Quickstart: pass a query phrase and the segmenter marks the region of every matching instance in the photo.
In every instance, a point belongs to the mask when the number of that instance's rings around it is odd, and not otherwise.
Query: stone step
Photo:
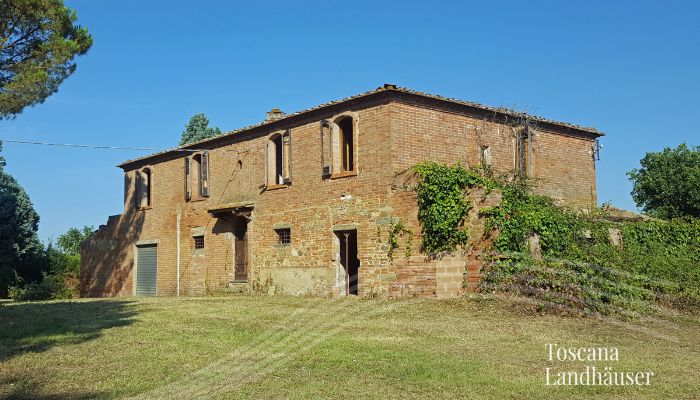
[[[246,282],[229,282],[228,286],[226,289],[227,292],[232,293],[247,293],[250,291],[250,287],[248,283]]]

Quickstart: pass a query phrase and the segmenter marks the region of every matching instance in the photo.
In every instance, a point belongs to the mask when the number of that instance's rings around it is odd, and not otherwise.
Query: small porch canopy
[[[235,203],[227,203],[218,205],[207,209],[208,213],[214,217],[223,219],[227,220],[231,217],[236,216],[244,217],[250,220],[251,213],[254,207],[255,202],[237,202]]]

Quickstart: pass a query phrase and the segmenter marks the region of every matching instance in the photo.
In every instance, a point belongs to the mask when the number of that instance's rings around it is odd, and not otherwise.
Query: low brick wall
[[[402,265],[396,265],[396,280],[392,282],[389,287],[389,295],[392,297],[436,297],[437,290],[436,273],[436,265],[433,263],[414,263]]]
[[[466,259],[461,255],[448,255],[437,259],[432,259],[425,257],[412,257],[407,260],[395,262],[394,266],[396,278],[389,284],[389,296],[394,298],[403,297],[418,297],[449,298],[458,297],[464,294],[465,288]]]

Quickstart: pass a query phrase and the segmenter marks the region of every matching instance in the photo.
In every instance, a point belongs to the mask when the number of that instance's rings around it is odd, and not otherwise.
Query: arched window
[[[353,121],[351,117],[343,117],[337,122],[340,150],[340,157],[341,161],[340,166],[341,172],[350,172],[354,171],[354,142]]]
[[[341,115],[331,121],[321,121],[321,131],[322,153],[321,155],[323,171],[323,176],[332,178],[353,175],[357,172],[356,159],[357,150],[356,141],[356,121],[352,116],[346,115]],[[326,149],[326,140],[328,140],[329,145],[328,152]]]
[[[150,168],[144,168],[141,170],[136,172],[136,189],[135,194],[137,208],[141,208],[150,207],[152,203],[152,172]]]
[[[283,154],[282,135],[276,135],[270,139],[272,148],[274,153],[271,168],[274,175],[272,180],[274,184],[283,184],[283,163],[282,165]]]
[[[197,196],[201,198],[209,196],[208,161],[208,155],[207,151],[202,153],[198,153],[192,156],[193,163],[192,168],[192,173],[195,178],[196,186],[196,192]]]
[[[265,183],[267,187],[272,187],[291,183],[291,133],[288,131],[273,135],[268,140],[266,148],[266,163],[265,161],[266,170]]]

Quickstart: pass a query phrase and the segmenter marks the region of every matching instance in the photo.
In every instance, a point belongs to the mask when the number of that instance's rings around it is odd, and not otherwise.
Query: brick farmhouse
[[[420,253],[420,230],[416,195],[399,181],[417,163],[428,160],[469,166],[486,165],[496,172],[527,175],[537,182],[536,190],[572,208],[591,209],[597,205],[595,158],[600,131],[503,109],[431,95],[387,84],[371,91],[292,114],[273,109],[260,124],[120,164],[124,172],[124,213],[109,218],[82,248],[81,296],[198,295],[222,290],[338,296],[353,294],[361,296],[413,296],[454,297],[478,283],[479,255],[477,245],[463,255],[432,256]],[[401,237],[401,248],[390,258],[388,240],[393,225],[399,220],[414,233],[411,255],[404,251],[409,238]],[[476,204],[488,205],[484,195]]]

